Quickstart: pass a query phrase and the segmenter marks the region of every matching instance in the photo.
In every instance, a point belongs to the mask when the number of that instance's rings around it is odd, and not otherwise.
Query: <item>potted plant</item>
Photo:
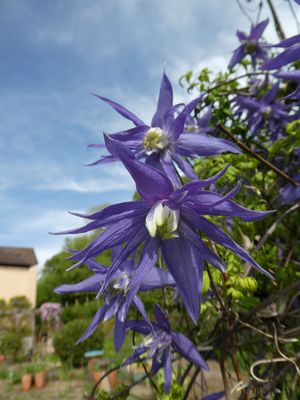
[[[22,387],[22,391],[29,391],[31,387],[32,383],[32,377],[34,370],[34,369],[32,365],[27,365],[24,369],[23,373],[22,374],[21,383]]]
[[[95,363],[92,367],[92,375],[94,383],[98,382],[103,374],[102,366],[97,363]]]
[[[45,379],[46,375],[45,368],[43,364],[36,364],[34,368],[34,379],[35,387],[38,389],[43,389],[45,385]]]

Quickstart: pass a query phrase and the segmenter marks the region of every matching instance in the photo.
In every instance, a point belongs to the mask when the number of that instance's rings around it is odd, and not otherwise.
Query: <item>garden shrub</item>
[[[71,305],[63,308],[61,316],[61,321],[65,324],[76,319],[86,319],[93,318],[93,317],[99,308],[99,301],[90,301],[92,302],[88,302],[80,304]]]
[[[84,353],[90,350],[102,349],[104,339],[102,330],[98,328],[92,337],[91,337],[82,343],[76,344],[78,340],[82,335],[86,329],[90,322],[90,320],[86,319],[78,319],[69,322],[61,327],[61,328],[54,336],[54,346],[56,353],[60,358],[62,362],[70,364],[75,367],[79,367],[87,363],[87,359],[83,357]]]
[[[21,295],[19,296],[15,296],[10,299],[8,305],[9,308],[24,309],[30,309],[31,307],[31,305],[29,301],[26,297],[26,296]]]
[[[22,350],[22,341],[20,333],[12,332],[6,332],[8,333],[3,333],[0,337],[0,353],[5,355],[11,359],[14,360],[19,356]]]

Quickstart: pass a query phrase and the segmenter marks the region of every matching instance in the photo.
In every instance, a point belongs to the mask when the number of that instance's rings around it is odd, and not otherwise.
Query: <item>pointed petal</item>
[[[100,291],[99,290],[98,297],[105,290],[109,283],[113,275],[124,261],[127,259],[148,236],[148,232],[144,224],[142,225],[138,225],[134,232],[130,236],[125,246],[119,256],[113,262],[106,276]]]
[[[201,259],[205,260],[216,268],[223,272],[225,271],[225,266],[221,259],[206,246],[203,241],[199,236],[192,228],[189,224],[185,222],[184,213],[182,215],[180,226],[180,234],[186,237],[188,241],[198,248],[201,255]]]
[[[121,349],[123,345],[125,338],[126,331],[126,327],[125,322],[122,322],[116,315],[115,322],[114,341],[115,348],[116,352],[119,352]]]
[[[201,356],[194,345],[193,344],[189,339],[180,333],[172,331],[171,333],[172,339],[172,345],[177,352],[178,352],[191,362],[199,367],[204,370],[209,370],[208,366],[206,362]]]
[[[243,59],[246,55],[245,50],[245,46],[243,45],[241,45],[234,51],[231,59],[228,66],[228,69],[231,69]]]
[[[156,113],[154,115],[151,124],[152,127],[161,127],[162,129],[163,123],[163,118],[168,109],[172,107],[173,103],[173,93],[172,86],[168,78],[164,72],[162,79],[159,96]]]
[[[93,93],[93,95],[110,105],[112,108],[125,118],[133,122],[136,126],[145,125],[145,123],[132,113],[125,108],[119,104],[104,97]]]
[[[122,365],[124,366],[128,365],[133,362],[137,360],[140,360],[141,357],[140,356],[147,351],[147,348],[145,347],[138,347],[133,354],[126,359]]]
[[[195,323],[198,319],[200,308],[201,286],[201,279],[199,271],[199,265],[201,262],[201,258],[198,250],[184,238],[179,237],[173,239],[163,240],[162,245],[162,252],[164,260],[177,285],[181,297],[190,316]]]
[[[158,256],[157,253],[158,245],[156,241],[152,239],[148,239],[144,244],[140,257],[139,263],[137,266],[136,272],[133,276],[130,282],[130,287],[134,288],[135,287],[140,285],[142,280],[146,277],[154,266]]]
[[[164,330],[169,331],[171,330],[171,327],[169,322],[167,318],[164,314],[162,310],[158,304],[155,304],[154,309],[154,314],[159,326],[163,327]]]
[[[261,38],[261,37],[269,22],[269,19],[267,19],[263,21],[252,27],[250,35],[252,39],[257,39]]]
[[[161,288],[169,286],[176,286],[176,284],[171,274],[168,272],[156,267],[153,267],[150,271],[143,279],[141,283],[141,285],[139,289],[141,291],[147,291],[159,288]]]
[[[233,240],[224,232],[215,225],[202,217],[198,217],[197,221],[193,220],[195,225],[197,224],[198,229],[206,234],[210,239],[219,244],[229,249],[235,253],[239,257],[250,264],[255,268],[273,280],[273,276],[253,260],[248,253]]]
[[[165,393],[167,394],[169,392],[172,382],[172,364],[171,355],[170,351],[168,351],[164,361],[164,384]]]
[[[124,218],[129,217],[136,215],[141,214],[149,209],[149,204],[145,202],[141,201],[132,201],[112,205],[104,208],[94,213],[90,214],[86,214],[71,212],[72,216],[73,215],[92,220],[98,220],[102,221],[104,227],[111,222],[115,222],[120,217]]]
[[[261,66],[261,69],[267,70],[271,70],[280,68],[286,65],[299,60],[300,58],[300,44],[291,47],[284,51],[276,57],[269,60]]]
[[[247,221],[255,221],[265,217],[274,212],[273,210],[267,211],[256,211],[248,209],[239,205],[233,201],[218,194],[207,190],[203,190],[194,195],[190,202],[190,206],[199,213],[203,215],[221,216],[234,217],[239,217]]]
[[[142,334],[146,335],[150,333],[151,333],[152,329],[148,322],[144,320],[130,320],[126,322],[126,329],[130,329]]]
[[[286,39],[283,40],[275,46],[272,47],[282,47],[284,48],[289,47],[296,44],[300,43],[300,34],[298,34]]]
[[[147,234],[147,230],[144,223],[144,218],[135,218],[133,219],[125,219],[119,222],[109,226],[85,248],[70,257],[71,259],[75,260],[79,260],[79,262],[71,267],[71,269],[85,262],[90,258],[95,257],[101,254],[105,250],[123,243],[127,241],[131,244],[133,243],[133,238],[135,235],[135,240],[140,240],[140,242],[145,238]]]
[[[173,191],[173,185],[166,175],[155,169],[136,160],[131,152],[121,143],[114,140],[107,136],[106,137],[106,141],[108,149],[114,155],[118,156],[133,178],[136,184],[137,189],[142,198],[152,202],[155,202],[162,199],[168,198]]]
[[[117,140],[123,142],[128,146],[134,145],[137,143],[141,143],[141,145],[143,144],[143,140],[146,133],[150,128],[150,127],[146,125],[141,125],[143,126],[138,126],[125,131],[118,132],[110,134],[111,137],[115,140]]]
[[[96,273],[90,277],[78,283],[74,284],[64,284],[57,287],[54,290],[55,293],[60,294],[70,293],[77,292],[98,292],[104,279],[104,275]]]
[[[213,106],[209,105],[206,112],[203,116],[198,119],[198,126],[201,128],[207,128],[211,120],[212,116],[212,107]]]
[[[206,396],[201,399],[203,400],[222,400],[220,399],[224,398],[225,394],[223,391],[221,392],[216,392]]]
[[[107,306],[105,305],[99,309],[95,315],[92,321],[84,333],[77,342],[76,344],[78,344],[82,342],[92,335],[95,331],[100,323],[102,321],[107,310]]]
[[[214,183],[221,177],[225,174],[229,166],[229,163],[226,167],[215,175],[209,178],[204,180],[200,180],[183,185],[180,189],[176,191],[176,193],[183,192],[187,191],[189,195],[192,195],[205,187],[210,185]]]
[[[189,157],[198,156],[211,156],[227,152],[236,153],[241,153],[241,150],[234,144],[228,140],[221,138],[219,138],[202,133],[183,133],[180,137],[177,143],[178,148],[180,153],[185,156]]]
[[[266,93],[264,95],[261,99],[261,102],[264,102],[268,104],[274,102],[277,96],[279,89],[279,82],[277,82],[277,83],[273,85],[271,89]]]
[[[192,101],[184,107],[184,108],[175,119],[172,124],[170,128],[171,132],[170,132],[174,138],[178,138],[182,132],[183,132],[187,117],[194,109],[204,96],[200,96]]]
[[[189,162],[182,157],[181,156],[181,155],[175,152],[173,152],[172,156],[174,160],[182,172],[191,179],[196,180],[194,179],[198,180],[198,178]]]

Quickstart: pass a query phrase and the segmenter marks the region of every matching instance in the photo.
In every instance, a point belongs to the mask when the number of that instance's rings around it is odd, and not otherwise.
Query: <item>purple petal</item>
[[[272,88],[266,93],[265,93],[261,99],[262,104],[264,102],[267,104],[269,104],[275,101],[279,90],[279,82],[275,83]]]
[[[198,229],[206,234],[210,239],[219,244],[229,249],[235,253],[239,257],[245,261],[249,263],[255,268],[270,278],[273,279],[271,274],[265,270],[250,257],[248,253],[219,228],[215,225],[202,217],[198,217],[198,220],[193,219],[193,223],[196,225],[197,224]]]
[[[99,220],[103,221],[103,226],[107,225],[108,223],[118,221],[118,217],[126,218],[135,215],[141,214],[149,209],[149,204],[145,202],[141,201],[132,201],[130,202],[126,202],[112,205],[104,208],[94,213],[90,214],[86,214],[71,212],[71,214],[83,218],[94,220]]]
[[[250,34],[251,38],[255,39],[259,39],[261,37],[269,22],[269,19],[267,19],[259,23],[251,28],[251,32]]]
[[[300,34],[298,34],[286,39],[283,40],[275,46],[272,47],[282,47],[284,48],[289,47],[296,44],[300,43]]]
[[[146,125],[141,125],[143,126],[138,126],[125,131],[118,132],[110,134],[108,135],[110,136],[115,140],[117,140],[125,143],[129,146],[134,145],[137,143],[141,143],[141,145],[142,145],[145,134],[150,128],[150,127]]]
[[[138,347],[133,354],[126,359],[122,365],[124,366],[128,365],[133,362],[140,359],[140,356],[147,351],[147,348],[145,347]]]
[[[191,179],[196,180],[194,179],[198,180],[198,178],[189,162],[182,157],[181,156],[181,155],[176,152],[173,152],[172,157],[182,172]]]
[[[184,357],[194,364],[198,366],[202,369],[207,371],[208,370],[209,370],[208,366],[206,362],[201,356],[194,345],[193,344],[189,339],[180,333],[172,331],[171,333],[172,339],[172,345],[176,351],[183,355]]]
[[[164,330],[169,331],[171,330],[171,327],[169,322],[167,318],[164,314],[162,310],[158,304],[155,304],[154,310],[154,314],[159,326],[163,327]]]
[[[163,118],[168,109],[173,106],[173,93],[172,86],[168,78],[164,72],[162,79],[159,96],[156,113],[154,115],[151,124],[152,127],[161,127],[162,129],[163,123]]]
[[[139,263],[137,266],[137,270],[133,277],[132,278],[130,284],[131,287],[136,287],[134,286],[140,285],[141,281],[146,277],[154,266],[158,256],[157,255],[157,250],[158,246],[156,241],[152,239],[149,239],[144,243],[143,248],[140,257]]]
[[[148,322],[144,320],[130,320],[126,322],[126,327],[127,329],[131,329],[139,333],[146,335],[150,333],[151,333],[152,329]]]
[[[229,63],[228,68],[231,69],[243,59],[246,55],[245,50],[245,46],[243,45],[241,45],[234,51],[231,59]]]
[[[174,280],[171,274],[168,272],[156,267],[153,267],[150,271],[143,279],[141,283],[141,285],[139,289],[141,291],[147,291],[159,288],[161,288],[169,286],[174,286],[176,285]]]
[[[201,128],[207,128],[211,120],[212,116],[212,107],[213,106],[209,105],[206,112],[203,116],[199,118],[197,122],[198,122],[198,126]]]
[[[190,203],[191,207],[199,213],[203,215],[227,216],[230,217],[239,217],[247,221],[255,221],[267,216],[275,211],[254,211],[241,206],[231,200],[229,200],[222,196],[216,193],[209,191],[204,190],[193,196]]]
[[[191,157],[194,156],[211,156],[227,152],[236,153],[241,153],[240,149],[236,145],[225,139],[219,138],[202,133],[183,133],[180,137],[177,143],[178,148],[179,152],[185,156]]]
[[[192,195],[203,188],[210,185],[214,183],[221,177],[225,174],[229,166],[229,163],[226,167],[215,175],[209,178],[204,180],[200,180],[196,182],[186,183],[188,184],[183,185],[180,189],[176,191],[176,193],[183,192],[187,191],[189,195]]]
[[[241,42],[246,40],[247,39],[247,35],[245,33],[238,30],[236,31],[236,35]]]
[[[156,202],[162,199],[168,198],[173,191],[173,185],[166,175],[155,169],[136,160],[133,155],[122,143],[115,141],[107,136],[106,137],[106,141],[110,151],[111,151],[118,155],[122,162],[133,178],[136,184],[137,189],[142,198],[152,202]]]
[[[164,363],[164,385],[165,393],[168,393],[170,389],[172,382],[172,364],[171,355],[170,351],[168,351],[165,358]]]
[[[79,262],[71,267],[71,269],[85,262],[90,258],[99,255],[104,251],[109,248],[116,246],[130,240],[133,244],[133,239],[143,241],[147,234],[147,230],[144,224],[144,218],[135,218],[133,219],[125,219],[119,222],[109,226],[95,239],[90,243],[87,247],[73,255],[70,258],[74,260],[79,260]]]
[[[291,47],[284,51],[280,54],[274,58],[271,59],[262,65],[261,69],[269,70],[276,69],[280,68],[286,65],[299,60],[300,58],[300,44]]]
[[[222,391],[223,392],[219,392],[213,393],[202,398],[202,400],[218,400],[222,399],[225,395],[226,394]]]
[[[218,269],[224,273],[225,269],[224,264],[221,259],[206,246],[203,241],[195,231],[185,222],[184,213],[183,211],[180,226],[180,234],[186,237],[188,241],[198,248],[201,255],[201,259],[205,260]]]
[[[102,321],[107,310],[107,306],[105,305],[99,309],[95,315],[92,321],[84,333],[76,343],[77,344],[78,344],[85,340],[92,335],[97,328],[100,322]]]
[[[132,113],[128,110],[119,104],[104,97],[93,93],[93,95],[110,105],[112,108],[125,118],[133,122],[136,126],[145,125],[145,123]]]
[[[174,138],[178,138],[182,132],[183,132],[187,117],[194,109],[201,100],[203,96],[201,96],[193,100],[192,100],[192,101],[184,107],[184,108],[175,119],[172,124],[171,131],[172,134]]]
[[[60,294],[70,293],[77,292],[98,292],[104,279],[104,275],[97,273],[88,278],[78,283],[74,284],[64,284],[57,287],[54,290],[55,293]]]
[[[282,79],[289,80],[293,81],[298,82],[300,83],[300,70],[296,70],[292,71],[282,71],[275,74],[276,77]]]
[[[114,344],[116,352],[119,352],[121,349],[123,345],[125,338],[126,330],[126,326],[125,322],[122,322],[116,315],[115,321],[114,340]]]
[[[125,246],[120,254],[117,259],[114,260],[106,276],[100,291],[99,290],[98,296],[106,289],[113,275],[123,262],[127,259],[129,255],[133,253],[137,248],[148,236],[148,232],[144,224],[142,225],[138,225],[133,233],[131,233]],[[122,241],[125,242],[126,240]]]
[[[162,243],[162,252],[164,260],[177,285],[180,295],[182,298],[186,308],[193,321],[196,323],[199,315],[200,307],[201,287],[202,285],[200,273],[200,267],[202,264],[201,256],[197,248],[188,242],[185,238],[180,237],[178,238],[164,240]]]

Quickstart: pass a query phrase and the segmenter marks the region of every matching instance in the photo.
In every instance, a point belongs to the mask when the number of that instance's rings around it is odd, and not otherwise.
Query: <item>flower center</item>
[[[124,272],[120,275],[111,281],[109,285],[106,290],[108,294],[112,295],[113,296],[124,295],[127,293],[130,280],[130,278],[128,274]]]
[[[272,113],[272,108],[270,106],[266,106],[262,108],[262,112],[263,116],[265,119],[269,119]]]
[[[165,133],[162,129],[158,127],[153,127],[155,128],[150,128],[147,132],[144,138],[144,148],[146,149],[146,153],[149,154],[160,152],[162,150],[167,147],[169,142],[167,137]]]
[[[257,49],[257,43],[254,41],[247,41],[245,45],[245,49],[248,54],[250,54],[254,53]]]
[[[159,236],[163,239],[169,239],[173,238],[178,237],[177,231],[179,220],[180,214],[179,210],[173,210],[159,202],[154,205],[149,212],[146,218],[146,226],[151,237]]]

